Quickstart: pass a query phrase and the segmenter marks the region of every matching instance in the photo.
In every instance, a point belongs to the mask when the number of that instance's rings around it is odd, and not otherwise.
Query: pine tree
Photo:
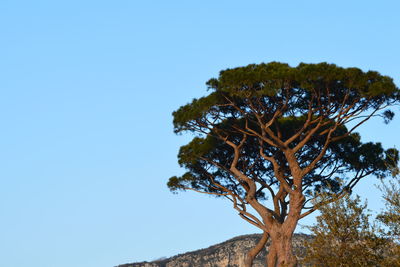
[[[297,260],[292,251],[292,236],[300,219],[315,211],[319,205],[313,205],[313,193],[328,187],[333,189],[335,193],[332,200],[353,188],[362,179],[368,176],[384,177],[388,175],[392,166],[397,165],[394,155],[398,153],[396,149],[384,149],[380,143],[363,143],[359,134],[355,132],[359,126],[367,122],[370,118],[378,116],[389,122],[395,114],[389,108],[400,102],[400,91],[391,78],[374,71],[365,72],[356,68],[342,68],[332,64],[300,64],[296,67],[291,67],[287,64],[273,62],[266,64],[252,65],[221,71],[219,77],[208,80],[210,94],[181,107],[173,113],[175,133],[193,132],[194,138],[186,145],[182,146],[178,154],[179,164],[187,170],[183,175],[170,177],[168,185],[172,191],[191,190],[228,199],[243,219],[260,229],[271,241],[267,260],[269,266],[296,266]],[[246,266],[251,266],[251,261],[259,249],[255,248],[249,254]],[[336,177],[342,177],[346,182],[340,185],[336,182]]]

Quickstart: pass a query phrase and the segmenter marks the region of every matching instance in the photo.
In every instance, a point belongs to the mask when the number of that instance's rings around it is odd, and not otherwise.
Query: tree
[[[378,216],[378,219],[388,227],[387,235],[391,237],[400,242],[400,178],[395,176],[395,179],[386,183],[382,183],[382,186],[380,188],[383,193],[383,198],[386,205],[386,209]]]
[[[305,244],[307,253],[303,263],[308,266],[344,266],[348,267],[355,266],[382,266],[386,256],[390,241],[377,235],[377,226],[371,225],[369,219],[371,214],[366,214],[367,203],[361,204],[359,196],[353,199],[347,195],[337,201],[320,207],[321,214],[317,217],[317,222],[314,226],[308,227],[315,236],[313,240]]]
[[[400,177],[396,176],[395,178],[387,183],[382,183],[380,187],[379,187],[383,193],[383,198],[386,205],[385,209],[382,213],[377,216],[378,220],[382,222],[386,227],[387,231],[384,231],[384,235],[388,238],[393,241],[392,245],[388,252],[388,256],[385,262],[385,266],[400,266]]]
[[[299,220],[316,210],[321,203],[310,204],[316,191],[323,192],[328,187],[333,190],[332,200],[350,191],[363,178],[369,175],[385,177],[397,163],[393,156],[398,151],[394,149],[384,150],[380,143],[362,143],[359,135],[354,130],[373,117],[381,116],[387,124],[395,114],[387,108],[399,102],[400,93],[391,78],[374,71],[364,72],[356,68],[342,68],[332,64],[299,64],[296,68],[282,63],[273,62],[266,64],[252,65],[221,71],[218,78],[210,79],[207,83],[210,94],[181,107],[173,113],[175,133],[191,132],[195,135],[191,142],[181,147],[178,156],[179,164],[188,171],[181,176],[171,177],[167,184],[172,191],[192,190],[229,199],[242,218],[263,231],[272,240],[267,258],[268,266],[295,266],[297,261],[292,252],[292,236]],[[337,177],[346,180],[346,184],[339,184]],[[245,266],[251,266],[251,252]]]

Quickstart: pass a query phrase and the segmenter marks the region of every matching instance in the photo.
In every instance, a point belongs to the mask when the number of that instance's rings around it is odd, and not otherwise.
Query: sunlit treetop
[[[391,104],[395,100],[399,100],[399,92],[391,77],[381,75],[377,72],[373,71],[364,72],[357,68],[342,68],[332,64],[323,63],[319,64],[301,64],[295,68],[283,63],[272,62],[268,64],[250,65],[243,67],[221,71],[218,79],[210,79],[207,84],[212,93],[206,97],[195,99],[190,104],[183,106],[174,113],[174,124],[176,133],[185,130],[195,130],[189,127],[191,121],[211,115],[212,112],[231,113],[235,107],[222,105],[229,104],[230,100],[240,107],[248,108],[248,100],[263,99],[261,103],[252,103],[262,111],[272,111],[287,103],[285,110],[282,110],[281,117],[292,116],[299,116],[309,113],[309,103],[315,107],[319,105],[333,110],[322,109],[314,111],[316,116],[325,111],[325,116],[333,117],[341,107],[345,108],[354,105],[351,109],[355,111],[360,109],[364,110],[384,104]],[[392,117],[392,113],[388,112],[384,115],[389,121]]]

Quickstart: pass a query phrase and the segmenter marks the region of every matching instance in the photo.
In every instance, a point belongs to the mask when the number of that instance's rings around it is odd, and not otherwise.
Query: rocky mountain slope
[[[148,262],[143,262],[124,264],[116,267],[238,267],[242,267],[246,252],[255,245],[262,236],[258,234],[249,235],[239,236],[219,244],[211,246],[207,248],[181,254],[169,258]],[[304,234],[295,234],[293,244],[294,252],[299,258],[303,257],[305,252],[302,246],[305,240],[309,240],[311,236]],[[267,251],[265,248],[257,257],[254,263],[253,267],[265,267],[264,261]]]

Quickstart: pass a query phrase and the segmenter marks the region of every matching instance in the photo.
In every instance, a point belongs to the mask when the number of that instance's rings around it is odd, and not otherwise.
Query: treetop
[[[287,112],[281,116],[292,114],[297,116],[305,114],[308,108],[308,104],[312,98],[319,98],[314,104],[325,105],[336,104],[338,109],[341,103],[349,105],[356,104],[352,109],[365,105],[375,106],[384,102],[398,101],[400,97],[399,90],[390,77],[382,75],[375,71],[364,72],[357,68],[343,68],[329,63],[309,64],[301,63],[296,67],[291,67],[286,63],[272,62],[271,63],[253,64],[243,67],[228,69],[221,71],[218,78],[211,79],[206,83],[211,93],[207,96],[197,99],[188,104],[183,106],[173,113],[175,131],[189,130],[185,124],[193,120],[204,118],[205,115],[214,112],[232,112],[228,104],[233,100],[240,106],[241,101],[251,98],[263,98],[264,104],[271,106],[277,105],[287,98],[294,99],[287,107]],[[385,116],[389,121],[393,116],[393,112],[386,112]]]

